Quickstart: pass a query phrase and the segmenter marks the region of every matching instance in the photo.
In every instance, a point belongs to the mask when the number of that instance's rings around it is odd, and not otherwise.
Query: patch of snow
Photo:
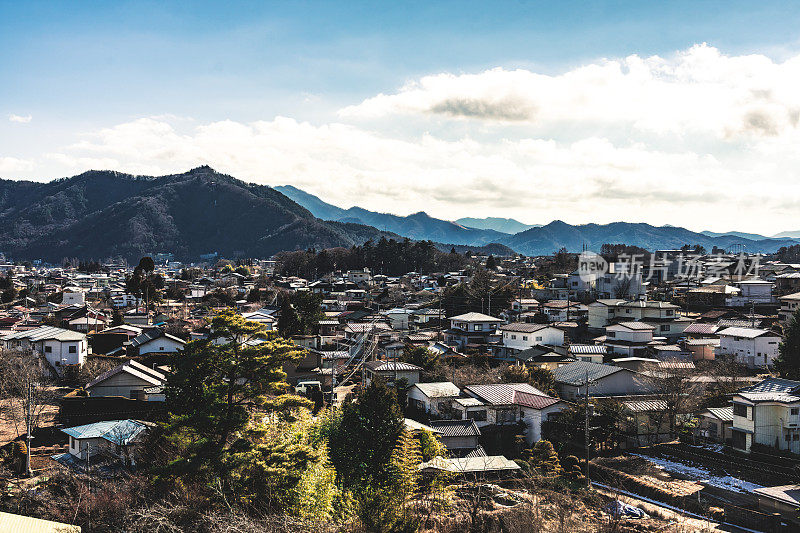
[[[705,484],[723,489],[741,493],[748,493],[763,486],[757,484],[745,481],[729,475],[716,475],[711,473],[708,469],[689,465],[671,460],[636,454],[630,455],[642,458],[653,463],[658,467],[670,473],[675,473]]]
[[[719,443],[715,444],[708,443],[710,444],[688,445],[689,447],[702,449],[718,453],[722,453],[724,449],[724,445]]]

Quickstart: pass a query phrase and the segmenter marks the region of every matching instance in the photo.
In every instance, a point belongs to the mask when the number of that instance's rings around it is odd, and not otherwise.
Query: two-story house
[[[502,357],[525,350],[535,346],[547,345],[550,346],[562,346],[565,341],[565,336],[564,331],[555,327],[545,324],[539,324],[520,322],[500,326],[498,329],[502,336]]]
[[[779,298],[780,303],[779,318],[782,323],[788,324],[800,305],[800,292],[789,294]]]
[[[50,326],[42,326],[36,329],[19,331],[0,337],[0,341],[6,349],[31,350],[43,356],[48,362],[58,375],[62,375],[66,367],[80,367],[84,364],[88,351],[88,340],[85,334],[78,332]]]
[[[497,326],[503,322],[501,319],[480,313],[474,312],[468,313],[448,318],[451,327],[445,333],[449,344],[456,345],[459,349],[463,349],[469,344],[486,345],[489,341],[490,337],[494,336]]]
[[[745,365],[749,368],[765,368],[771,366],[779,354],[779,347],[781,338],[779,334],[765,329],[741,327],[729,327],[718,331],[720,342],[715,352],[716,357],[728,358]]]
[[[655,328],[651,325],[643,322],[623,322],[618,324],[614,324],[606,327],[606,339],[604,343],[608,348],[610,353],[617,354],[629,357],[640,357],[645,355],[648,346],[653,340],[653,332]]]
[[[741,451],[750,452],[753,444],[757,444],[789,451],[795,453],[800,453],[800,382],[777,378],[768,378],[760,383],[741,389],[734,394],[732,399],[733,419],[731,430],[732,446]]]

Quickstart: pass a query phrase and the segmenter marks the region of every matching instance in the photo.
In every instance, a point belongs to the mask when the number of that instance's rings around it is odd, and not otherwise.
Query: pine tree
[[[546,440],[540,440],[534,444],[532,448],[523,453],[523,459],[527,461],[532,469],[544,476],[556,476],[561,474],[562,470],[558,456],[551,442]]]
[[[489,270],[496,270],[497,268],[497,264],[495,259],[493,255],[490,254],[486,262],[485,268]]]
[[[789,323],[785,330],[783,341],[780,345],[779,352],[779,356],[775,362],[775,368],[783,378],[788,379],[796,380],[800,379],[800,309],[798,309],[790,319]]]

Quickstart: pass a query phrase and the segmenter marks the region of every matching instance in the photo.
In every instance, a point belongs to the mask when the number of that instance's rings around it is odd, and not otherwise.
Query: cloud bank
[[[68,174],[91,168],[109,168],[143,174],[164,174],[206,164],[245,180],[274,185],[290,183],[343,207],[354,205],[403,214],[424,210],[438,217],[481,216],[513,217],[536,224],[558,218],[572,222],[644,221],[703,229],[775,232],[795,228],[800,191],[800,136],[797,131],[800,112],[800,56],[779,63],[761,55],[729,56],[708,45],[698,45],[667,58],[657,56],[599,60],[556,75],[523,70],[493,69],[477,73],[441,73],[412,81],[390,94],[380,94],[339,110],[337,122],[314,123],[283,117],[246,123],[226,120],[196,125],[172,116],[142,118],[94,131],[38,158],[36,168],[56,168]],[[0,158],[0,175],[12,174],[17,163]]]

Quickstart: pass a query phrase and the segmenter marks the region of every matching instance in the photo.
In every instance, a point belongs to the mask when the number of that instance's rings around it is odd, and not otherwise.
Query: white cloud
[[[0,175],[12,177],[15,174],[32,171],[35,167],[34,163],[30,161],[13,157],[4,157],[0,156]]]
[[[8,118],[10,122],[21,123],[27,123],[31,122],[32,118],[33,117],[29,114],[24,116],[15,114],[10,114]]]
[[[506,123],[525,123],[545,128],[565,127],[579,125],[590,129],[629,126],[641,132],[682,135],[697,132],[723,138],[741,136],[773,136],[796,131],[800,114],[800,58],[796,57],[779,64],[762,55],[726,56],[715,48],[702,43],[669,58],[630,56],[623,59],[604,60],[552,76],[524,70],[507,70],[498,68],[475,74],[436,74],[407,84],[394,94],[381,94],[339,111],[342,118],[372,119],[394,115],[415,114]]]
[[[422,210],[445,219],[463,216],[510,216],[533,224],[558,219],[574,222],[641,221],[723,231],[734,229],[770,233],[797,228],[796,214],[800,199],[800,133],[797,122],[800,111],[800,56],[778,63],[759,55],[727,57],[711,46],[699,45],[669,58],[632,56],[618,60],[603,60],[553,76],[528,71],[495,69],[476,74],[438,74],[409,83],[394,94],[376,96],[340,111],[338,122],[315,124],[284,117],[244,123],[229,120],[201,123],[167,115],[138,119],[95,131],[45,157],[57,176],[98,167],[151,175],[184,171],[202,163],[245,180],[272,185],[293,184],[340,206],[360,205],[370,209],[405,214]]]

